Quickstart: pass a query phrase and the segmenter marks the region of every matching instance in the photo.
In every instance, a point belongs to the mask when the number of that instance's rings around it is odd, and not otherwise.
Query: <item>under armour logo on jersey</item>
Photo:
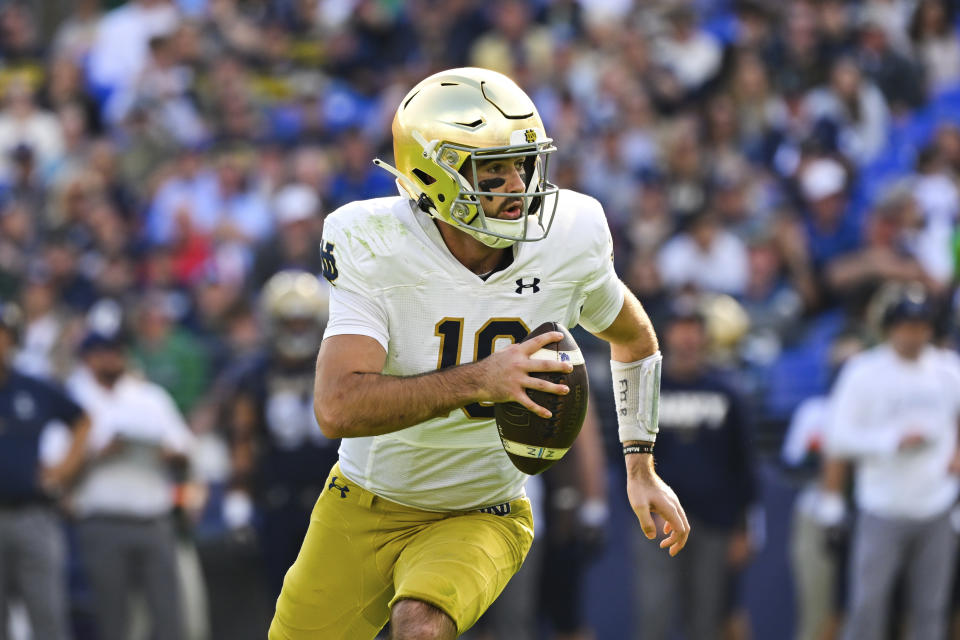
[[[340,491],[340,496],[342,499],[346,498],[346,495],[350,490],[348,486],[341,486],[336,483],[338,476],[334,476],[328,486],[328,490],[336,489]]]
[[[516,280],[517,287],[515,292],[518,294],[522,294],[525,289],[532,288],[532,293],[536,293],[540,291],[539,283],[541,279],[534,277],[532,284],[525,284],[523,278]]]

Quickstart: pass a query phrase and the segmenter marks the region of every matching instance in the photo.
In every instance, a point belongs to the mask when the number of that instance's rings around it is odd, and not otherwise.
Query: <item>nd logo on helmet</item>
[[[528,143],[532,143],[536,142],[537,136],[536,131],[532,129],[527,129],[525,132],[525,141]]]

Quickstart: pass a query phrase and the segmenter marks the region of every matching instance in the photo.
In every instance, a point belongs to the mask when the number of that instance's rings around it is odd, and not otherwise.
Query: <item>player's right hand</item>
[[[516,343],[496,352],[475,364],[481,371],[479,402],[517,402],[532,412],[544,418],[552,417],[550,411],[532,401],[526,393],[526,389],[533,389],[563,396],[570,391],[566,385],[555,384],[548,381],[531,375],[532,373],[555,372],[569,373],[574,369],[571,363],[552,360],[532,359],[531,355],[547,345],[564,339],[561,332],[549,332],[520,343]]]
[[[917,432],[912,432],[903,436],[900,441],[898,447],[901,452],[917,451],[924,448],[930,443],[930,439],[924,434]]]

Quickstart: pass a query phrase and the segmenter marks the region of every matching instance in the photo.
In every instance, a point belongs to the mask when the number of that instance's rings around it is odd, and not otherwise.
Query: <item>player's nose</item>
[[[510,171],[507,177],[506,191],[510,193],[521,193],[525,191],[526,187],[521,171],[515,167],[510,170]]]

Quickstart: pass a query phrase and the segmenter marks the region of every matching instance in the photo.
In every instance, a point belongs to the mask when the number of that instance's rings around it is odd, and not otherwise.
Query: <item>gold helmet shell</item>
[[[404,97],[397,110],[392,127],[396,169],[377,159],[373,162],[397,176],[399,186],[427,213],[472,235],[485,244],[498,248],[512,245],[515,241],[537,241],[547,236],[555,212],[558,189],[547,181],[548,156],[555,150],[552,139],[546,137],[541,119],[531,99],[508,77],[490,70],[475,68],[460,68],[440,72],[421,81]],[[516,220],[503,220],[485,216],[479,197],[505,195],[484,190],[476,183],[477,163],[495,159],[522,159],[526,191],[511,195],[521,198],[524,213]],[[462,174],[467,162],[472,163],[473,185]]]
[[[308,360],[315,356],[328,320],[329,302],[328,291],[316,276],[305,271],[285,270],[275,274],[265,283],[261,293],[261,305],[265,314],[272,347],[280,356],[292,361]]]
[[[328,315],[329,299],[326,291],[317,277],[305,271],[285,270],[274,274],[264,285],[261,298],[263,307],[269,317],[276,320],[309,319],[316,319],[325,324]]]

